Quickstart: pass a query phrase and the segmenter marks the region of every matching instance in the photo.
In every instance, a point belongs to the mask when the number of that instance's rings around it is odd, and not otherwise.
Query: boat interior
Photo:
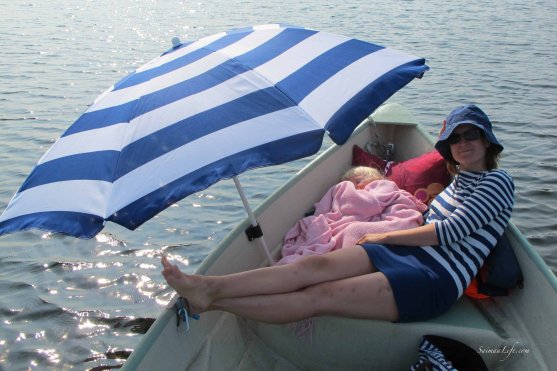
[[[428,334],[443,336],[463,342],[480,354],[490,370],[549,370],[557,361],[555,354],[547,352],[547,347],[555,341],[555,326],[553,320],[543,316],[557,307],[555,278],[514,225],[510,225],[507,232],[521,265],[525,277],[524,288],[511,291],[510,296],[479,300],[463,297],[444,315],[426,322],[402,323],[329,317],[315,318],[304,333],[293,325],[274,325],[258,323],[220,312],[204,313],[199,321],[189,320],[189,332],[176,328],[175,314],[169,309],[153,325],[145,340],[124,366],[142,369],[163,369],[167,367],[192,370],[408,370],[418,359],[418,348],[423,336]],[[379,110],[359,127],[344,146],[331,146],[254,211],[263,230],[267,245],[273,247],[271,252],[276,258],[280,253],[283,235],[297,219],[302,217],[350,165],[353,145],[377,149],[377,154],[389,147],[396,162],[417,156],[432,149],[432,137],[406,112],[397,108],[389,111]],[[216,250],[210,254],[198,270],[202,274],[225,274],[267,265],[266,256],[260,250],[257,241],[248,241],[244,232],[250,223],[246,220],[225,238]],[[165,341],[155,341],[162,336],[166,337]]]

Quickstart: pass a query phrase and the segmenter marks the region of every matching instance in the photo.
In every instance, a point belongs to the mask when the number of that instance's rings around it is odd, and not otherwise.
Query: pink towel
[[[316,209],[314,215],[306,217],[298,221],[285,235],[282,251],[282,259],[276,264],[288,264],[306,255],[322,254],[355,244],[362,237],[367,233],[375,233],[414,228],[423,224],[423,218],[422,213],[427,209],[426,205],[404,190],[400,190],[394,182],[387,180],[378,180],[369,184],[363,189],[357,190],[351,181],[343,181],[330,188],[320,201],[315,205]]]

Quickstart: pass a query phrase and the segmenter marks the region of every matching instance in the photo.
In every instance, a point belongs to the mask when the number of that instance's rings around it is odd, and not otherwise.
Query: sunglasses
[[[482,133],[480,129],[473,128],[461,133],[454,133],[450,135],[447,139],[447,143],[450,145],[456,144],[460,142],[462,138],[466,141],[472,141],[480,139],[482,137]]]

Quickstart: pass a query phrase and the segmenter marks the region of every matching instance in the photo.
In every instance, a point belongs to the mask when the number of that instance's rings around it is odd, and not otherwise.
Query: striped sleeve
[[[441,221],[435,222],[436,233],[440,244],[446,245],[459,241],[504,215],[507,223],[514,205],[514,184],[511,177],[507,173],[502,170],[495,170],[489,172],[483,177],[479,181],[475,189],[454,211],[449,217]]]

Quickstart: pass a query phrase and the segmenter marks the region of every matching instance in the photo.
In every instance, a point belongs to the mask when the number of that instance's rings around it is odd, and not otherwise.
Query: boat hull
[[[124,369],[142,370],[165,369],[209,370],[386,370],[408,369],[418,358],[418,347],[423,336],[429,334],[444,336],[461,341],[478,351],[490,369],[519,370],[529,369],[549,370],[551,365],[557,364],[557,357],[551,348],[557,333],[557,326],[552,318],[557,308],[557,281],[547,266],[512,223],[507,232],[524,272],[525,288],[513,290],[510,296],[477,302],[464,297],[444,315],[427,322],[397,324],[389,322],[328,317],[315,318],[311,336],[302,339],[289,326],[258,323],[220,312],[204,313],[200,321],[190,321],[190,331],[185,333],[177,329],[175,314],[170,310],[165,310],[152,326],[139,346],[124,365]],[[363,146],[378,139],[384,144],[394,143],[395,162],[418,156],[433,149],[433,138],[399,105],[386,105],[377,110],[371,118],[360,125],[346,144],[342,146],[334,145],[309,164],[254,211],[274,256],[279,256],[283,237],[287,230],[312,207],[351,164],[353,145]],[[237,226],[206,259],[198,269],[199,274],[221,275],[266,266],[266,258],[256,241],[248,241],[244,232],[249,224],[247,218]]]

